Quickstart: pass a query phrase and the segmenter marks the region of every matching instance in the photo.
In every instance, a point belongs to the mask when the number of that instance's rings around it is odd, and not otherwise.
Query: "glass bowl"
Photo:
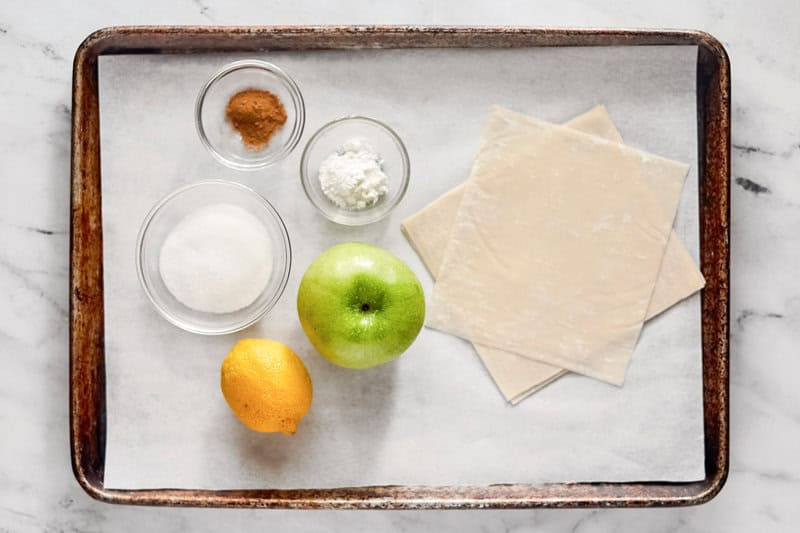
[[[220,180],[209,180],[195,183],[174,191],[156,204],[143,221],[137,240],[137,273],[144,292],[158,312],[171,323],[187,331],[207,335],[217,335],[235,332],[248,327],[263,317],[279,300],[287,283],[291,265],[291,247],[287,231],[281,217],[269,202],[250,188],[237,183]],[[266,231],[271,245],[272,265],[270,277],[264,289],[250,305],[232,312],[214,313],[195,310],[182,303],[173,296],[162,278],[159,266],[162,246],[173,228],[184,218],[201,208],[216,204],[232,204],[245,210],[259,220]]]
[[[240,170],[256,170],[275,163],[288,156],[298,143],[303,132],[305,121],[305,109],[302,95],[295,81],[277,66],[267,62],[255,60],[243,60],[228,64],[210,78],[201,89],[196,102],[195,113],[196,126],[201,142],[219,162],[229,167]],[[247,147],[243,142],[240,135],[227,120],[225,110],[230,98],[244,89],[257,89],[270,91],[278,97],[283,104],[287,115],[287,121],[270,139],[262,149]]]
[[[408,187],[410,168],[408,153],[402,141],[395,131],[378,120],[361,116],[352,116],[337,119],[321,127],[310,139],[306,145],[301,158],[300,171],[301,180],[305,193],[314,206],[327,218],[337,223],[352,226],[364,225],[378,221],[387,216],[402,199]],[[362,210],[352,211],[336,206],[323,192],[318,175],[320,166],[327,157],[340,150],[343,144],[352,139],[364,139],[383,159],[382,168],[388,179],[388,192],[375,204]]]

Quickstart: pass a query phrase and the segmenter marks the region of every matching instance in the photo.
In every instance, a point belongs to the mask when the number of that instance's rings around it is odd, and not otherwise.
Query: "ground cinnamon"
[[[287,116],[284,106],[278,97],[271,92],[265,90],[247,89],[237,93],[231,97],[226,107],[226,116],[236,131],[240,133],[243,142],[248,148],[261,149],[268,143],[270,139],[286,122]]]

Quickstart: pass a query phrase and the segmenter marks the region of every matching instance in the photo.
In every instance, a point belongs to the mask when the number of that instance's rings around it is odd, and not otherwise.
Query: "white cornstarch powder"
[[[220,203],[201,208],[180,220],[167,236],[160,250],[159,267],[161,276],[168,290],[178,301],[197,311],[212,313],[226,313],[240,310],[255,301],[265,288],[270,278],[272,269],[272,249],[267,229],[259,219],[244,209],[235,205]]]
[[[385,195],[388,190],[386,174],[382,170],[382,159],[366,141],[356,138],[345,142],[339,150],[328,157],[322,162],[319,171],[319,178],[323,193],[332,202],[340,208],[355,211],[364,209],[373,205]]]

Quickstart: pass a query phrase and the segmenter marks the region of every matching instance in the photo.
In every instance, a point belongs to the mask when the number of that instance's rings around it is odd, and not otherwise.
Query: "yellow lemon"
[[[221,372],[221,389],[227,403],[239,419],[251,429],[261,432],[282,432],[286,434],[294,434],[298,424],[310,407],[312,399],[312,383],[304,363],[290,348],[279,342],[268,339],[243,339],[236,343],[222,363]]]

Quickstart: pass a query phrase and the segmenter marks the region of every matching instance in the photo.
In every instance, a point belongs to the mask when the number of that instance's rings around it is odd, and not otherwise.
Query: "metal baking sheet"
[[[235,428],[222,428],[222,431],[233,430],[236,439],[236,446],[254,451],[252,457],[245,457],[248,460],[254,460],[257,467],[260,460],[261,471],[256,467],[257,480],[244,480],[241,486],[223,481],[219,486],[211,483],[203,487],[205,480],[193,479],[201,486],[194,487],[183,483],[171,484],[165,479],[157,480],[156,485],[144,486],[149,489],[154,486],[178,486],[187,490],[178,493],[189,499],[186,502],[200,505],[241,505],[241,500],[217,500],[211,496],[213,494],[222,499],[223,494],[214,489],[249,489],[247,498],[255,498],[259,505],[274,505],[274,500],[265,501],[264,494],[289,494],[298,496],[299,506],[329,506],[334,504],[326,503],[327,495],[339,494],[344,490],[353,500],[363,502],[364,490],[368,493],[379,494],[386,490],[393,490],[392,487],[386,488],[386,484],[396,487],[403,484],[407,487],[397,488],[397,496],[392,500],[393,504],[388,506],[405,506],[405,499],[409,494],[441,494],[437,497],[432,497],[421,506],[450,506],[451,498],[457,499],[458,494],[481,494],[481,498],[488,498],[490,505],[507,506],[509,505],[543,505],[539,491],[552,489],[557,486],[559,490],[573,490],[575,487],[591,487],[592,491],[601,490],[605,487],[622,490],[635,489],[638,485],[637,480],[649,483],[645,487],[657,486],[659,481],[669,481],[673,483],[665,484],[665,487],[681,487],[685,491],[711,479],[707,467],[704,477],[703,474],[694,479],[690,477],[669,479],[669,473],[654,478],[638,479],[630,474],[615,478],[615,473],[613,471],[593,477],[592,481],[613,481],[617,483],[584,483],[562,485],[560,482],[580,482],[587,481],[574,473],[570,475],[569,467],[543,474],[535,463],[527,463],[531,468],[517,476],[509,471],[509,477],[503,478],[500,470],[490,469],[482,475],[479,470],[464,468],[466,475],[449,475],[450,474],[459,474],[455,472],[458,462],[451,464],[449,472],[446,464],[445,468],[441,468],[441,463],[434,460],[452,446],[453,442],[448,442],[447,437],[454,436],[464,438],[464,442],[471,442],[469,439],[474,439],[474,435],[460,434],[457,427],[445,436],[443,432],[430,431],[425,433],[425,418],[419,423],[399,428],[397,424],[402,426],[403,416],[392,415],[391,423],[387,423],[386,436],[393,437],[390,442],[398,446],[392,456],[396,460],[387,462],[386,464],[400,467],[403,455],[397,451],[407,450],[408,456],[425,457],[425,450],[428,450],[432,467],[433,477],[419,474],[424,470],[414,471],[412,468],[408,477],[398,476],[399,468],[393,472],[390,466],[387,470],[367,471],[367,475],[361,478],[353,477],[352,472],[358,471],[352,467],[349,471],[346,462],[340,470],[321,470],[324,473],[315,479],[287,476],[282,473],[293,470],[285,466],[292,466],[292,461],[310,457],[311,461],[322,460],[329,463],[331,459],[342,459],[334,455],[325,455],[320,449],[315,449],[313,429],[304,445],[308,447],[306,457],[297,452],[292,455],[292,447],[281,447],[280,444],[271,444],[264,440],[256,440],[250,435],[235,435]],[[332,66],[337,66],[337,55],[340,58],[344,55],[346,59],[338,60],[341,68],[358,63],[358,61],[378,61],[373,63],[373,69],[377,73],[379,82],[381,78],[388,78],[391,71],[381,71],[380,64],[384,63],[387,58],[394,61],[395,71],[407,72],[406,81],[409,83],[416,82],[419,88],[419,79],[425,79],[424,68],[433,69],[442,57],[457,57],[462,54],[466,61],[450,61],[448,65],[465,65],[462,75],[466,75],[468,66],[475,66],[476,56],[479,65],[480,61],[488,61],[484,68],[490,68],[492,64],[497,62],[490,59],[493,58],[503,57],[502,65],[511,69],[508,79],[519,81],[518,76],[531,76],[530,83],[536,83],[534,72],[525,73],[525,68],[541,60],[541,56],[559,60],[555,63],[563,65],[563,77],[569,82],[570,76],[575,77],[575,71],[568,70],[582,66],[580,61],[596,61],[603,57],[601,48],[553,49],[545,50],[530,47],[537,44],[550,44],[550,40],[543,38],[548,35],[552,38],[564,38],[566,36],[552,30],[475,30],[470,36],[470,30],[405,29],[360,29],[329,28],[329,29],[306,29],[304,34],[303,30],[264,30],[262,37],[273,36],[272,46],[259,46],[249,50],[247,55],[260,54],[262,57],[266,53],[262,51],[263,48],[298,48],[292,51],[272,51],[270,59],[289,68],[289,64],[296,62],[290,69],[307,93],[311,88],[313,100],[323,100],[326,94],[321,85],[326,76],[320,72],[319,68],[307,68],[305,71],[303,67],[313,67],[313,60],[308,58],[327,55]],[[204,165],[203,153],[192,154],[194,148],[200,149],[199,144],[191,146],[191,150],[188,145],[196,139],[188,135],[185,138],[181,138],[178,147],[188,147],[184,150],[170,150],[163,161],[154,161],[157,166],[151,168],[145,165],[141,180],[162,178],[143,188],[142,199],[130,198],[126,202],[114,203],[115,200],[106,192],[107,197],[98,198],[104,208],[112,204],[114,211],[133,207],[134,209],[142,207],[138,203],[146,207],[172,188],[186,181],[209,176],[202,173],[215,170],[215,177],[225,177],[245,182],[272,199],[282,198],[276,202],[279,211],[285,214],[289,213],[287,224],[292,232],[293,221],[298,227],[310,227],[316,230],[313,234],[320,237],[309,240],[305,252],[300,252],[297,269],[293,275],[296,283],[304,267],[325,245],[343,240],[367,240],[389,247],[414,266],[416,265],[412,254],[403,252],[402,246],[405,244],[393,234],[391,227],[392,219],[384,227],[363,230],[363,235],[343,235],[341,229],[314,221],[311,217],[314,215],[310,205],[299,205],[306,201],[299,190],[292,194],[291,186],[299,186],[291,169],[294,162],[292,158],[288,161],[286,169],[276,169],[271,177],[268,172],[256,173],[251,176],[234,175],[219,175],[226,172],[222,167],[215,167],[207,158]],[[447,416],[446,408],[463,409],[466,401],[468,406],[480,408],[484,403],[477,403],[472,406],[469,401],[486,402],[491,394],[495,394],[485,376],[479,376],[474,372],[470,375],[469,365],[461,363],[457,357],[450,361],[444,356],[444,362],[439,361],[440,364],[456,365],[460,372],[466,372],[466,382],[462,388],[440,387],[432,389],[438,385],[425,379],[425,365],[407,363],[401,360],[401,364],[407,365],[402,368],[407,375],[397,376],[398,371],[377,373],[376,376],[342,377],[336,375],[331,376],[330,373],[337,374],[322,362],[317,368],[328,373],[324,378],[328,384],[346,379],[346,385],[360,387],[363,394],[376,394],[369,390],[372,385],[376,385],[374,388],[386,389],[386,385],[393,384],[400,387],[399,393],[396,387],[391,391],[388,399],[384,401],[384,409],[388,408],[394,413],[408,401],[409,391],[434,390],[432,404],[442,408],[443,412],[437,414],[444,417]],[[629,111],[638,102],[631,102],[630,98],[621,98],[614,102],[614,92],[599,93],[596,87],[579,87],[571,94],[560,99],[556,106],[556,102],[541,98],[545,91],[531,91],[534,96],[539,96],[539,100],[521,98],[516,92],[520,84],[509,84],[505,87],[500,84],[500,94],[495,102],[481,102],[480,99],[485,100],[487,94],[481,94],[480,87],[469,87],[474,90],[464,92],[467,95],[472,94],[478,97],[471,108],[468,102],[459,102],[469,110],[477,110],[464,121],[464,133],[457,133],[448,139],[453,144],[443,144],[453,150],[469,148],[460,145],[469,144],[469,130],[479,128],[481,118],[477,112],[478,106],[482,103],[488,106],[489,103],[508,103],[513,105],[516,98],[517,108],[524,99],[524,104],[528,106],[521,109],[551,120],[562,120],[569,117],[559,115],[571,109],[575,115],[583,109],[579,108],[579,102],[584,102],[584,108],[599,102],[586,102],[587,97],[604,96],[614,118],[614,107],[618,106],[622,120],[620,126],[624,136],[628,128],[632,143],[636,144],[637,137],[646,143],[658,138],[657,135],[649,136],[641,125],[637,127],[635,120],[631,119],[627,125],[624,116],[631,116],[620,111]],[[418,163],[427,163],[422,166],[431,172],[420,171],[419,166],[413,168],[412,184],[416,178],[418,181],[426,178],[427,173],[436,177],[427,179],[428,186],[418,188],[419,195],[413,196],[410,192],[400,211],[394,215],[401,218],[405,212],[411,212],[435,196],[435,192],[442,192],[445,188],[456,184],[467,171],[458,167],[436,166],[436,160],[425,160],[422,156],[415,160],[414,151],[431,144],[430,140],[420,136],[414,128],[413,114],[397,113],[395,120],[400,124],[396,126],[406,140],[412,153],[412,166],[416,160]],[[377,108],[388,101],[399,109],[422,102],[428,102],[428,105],[434,105],[437,95],[436,87],[421,88],[423,94],[417,94],[411,86],[405,91],[401,82],[399,96],[394,98],[382,98],[377,94],[377,87],[369,87],[371,90],[366,94],[375,95],[372,100],[368,98],[347,99],[358,95],[352,95],[352,89],[349,92],[334,78],[328,86],[327,96],[332,97],[331,100],[344,108],[341,114],[349,114],[349,107],[357,105],[363,110],[364,106],[376,106],[373,111],[383,114],[377,117],[388,121],[386,108]],[[197,66],[209,61],[208,56],[198,55],[193,57],[162,57],[163,61],[159,61],[157,56],[137,57],[136,65],[149,67],[146,71],[157,77],[159,72],[175,68],[183,80],[188,72],[180,70],[182,64],[185,67],[187,64],[193,67],[190,71],[198,72]],[[544,403],[528,403],[537,407],[528,409],[528,413],[524,411],[524,405],[514,410],[505,409],[496,397],[489,405],[493,409],[500,409],[501,416],[514,417],[504,421],[504,427],[510,423],[514,428],[526,428],[524,422],[536,422],[537,408],[540,410],[541,421],[547,421],[547,398],[544,399]],[[154,37],[169,35],[171,45],[175,45],[176,35],[194,35],[194,46],[206,39],[220,35],[212,30],[198,31],[195,35],[190,29],[182,32],[167,32],[165,30],[112,30],[105,38],[112,42],[122,36],[140,37],[149,31],[155,34],[150,36]],[[699,143],[700,162],[694,167],[700,170],[700,181],[694,181],[695,188],[682,212],[688,214],[692,212],[691,206],[694,205],[696,210],[697,186],[699,185],[701,198],[704,191],[703,181],[708,178],[708,166],[704,157],[705,136],[709,130],[703,120],[698,121],[699,133],[695,145]],[[713,246],[727,245],[727,241],[719,242],[719,238],[709,244],[708,241],[703,242],[704,228],[704,205],[700,202],[699,218],[694,218],[695,224],[700,223],[700,232],[696,225],[692,226],[692,216],[684,215],[685,220],[682,222],[679,215],[679,230],[682,223],[684,227],[684,236],[690,239],[693,232],[696,237],[700,237],[701,245]],[[507,439],[493,443],[487,442],[485,449],[472,447],[476,454],[473,458],[469,454],[457,457],[456,460],[467,461],[470,459],[477,459],[481,457],[490,457],[493,452],[502,457],[513,450],[519,451],[519,449],[506,450],[496,446],[519,438],[519,430],[505,435]],[[465,347],[455,344],[457,341],[443,340],[439,335],[427,337],[439,340],[428,341],[434,344],[427,346],[419,342],[414,346],[424,353],[454,354],[459,349],[466,353]],[[305,135],[309,135],[314,127],[335,116],[326,116],[325,113],[337,113],[339,109],[333,109],[331,106],[317,107],[315,116],[311,114],[311,104],[309,104],[309,129]],[[495,483],[507,483],[506,487],[514,487],[513,492],[519,499],[517,504],[504,503],[499,495],[493,494],[498,489],[492,486]],[[698,45],[700,48],[693,48],[692,53],[701,61],[704,53],[703,44],[698,39],[704,37],[702,34],[682,33],[685,45]],[[113,256],[115,248],[112,246],[118,242],[119,233],[124,233],[131,228],[104,226],[108,236],[106,244],[107,255],[110,249]],[[357,444],[354,446],[355,453],[352,454],[356,461],[368,457],[368,453],[383,441],[373,441],[367,439],[364,451],[359,449]],[[157,331],[151,337],[163,340],[169,338],[169,334],[179,337],[182,334],[176,330],[164,333],[162,336],[160,330],[171,326],[160,326],[158,322],[146,322],[147,327],[154,327]],[[359,441],[358,420],[344,427],[352,433],[338,433],[347,442]],[[152,176],[153,169],[165,162],[172,161],[174,166],[165,180],[165,176]],[[652,57],[656,63],[648,65],[647,61],[636,64],[642,72],[647,72],[647,68],[653,68],[653,77],[657,71],[659,57],[662,62],[669,55],[659,56],[657,53]],[[123,489],[110,490],[102,486],[103,497],[116,501],[125,500],[120,496],[128,493]],[[354,50],[351,48],[368,47],[404,48],[428,45],[429,50],[415,50],[412,52],[406,50]],[[112,282],[107,289],[123,291],[112,296],[117,297],[130,297],[135,302],[137,295],[124,292],[131,287],[119,287]],[[669,153],[670,142],[658,146],[640,146],[675,158],[677,154]],[[116,337],[117,331],[111,337],[106,339],[106,350],[120,349],[120,343]],[[164,94],[178,104],[180,91],[169,91],[178,87],[165,87]],[[147,156],[147,146],[125,146],[132,153]],[[574,35],[581,36],[588,41],[597,39],[597,31],[575,32]],[[120,174],[119,166],[111,175],[104,177],[101,190],[107,191],[114,174]],[[705,457],[706,467],[709,463],[708,457],[708,410],[706,408]],[[609,38],[605,42],[586,42],[586,44],[622,44],[614,41],[625,34],[620,34],[612,39],[613,32],[609,32]],[[422,448],[417,453],[412,453],[413,447],[397,438],[406,435],[414,443]],[[513,41],[523,35],[529,40],[527,42],[523,39],[518,44],[518,49],[506,49],[510,40]],[[326,413],[331,416],[337,412],[334,405],[328,412],[323,407],[319,422],[325,421]],[[708,350],[706,349],[707,328],[703,328],[704,358],[703,363],[707,363]],[[220,65],[228,59],[226,56],[211,56],[211,62]],[[598,461],[598,458],[583,453],[582,457],[590,466]],[[433,117],[440,117],[443,123],[452,122],[453,116],[430,113]],[[185,118],[187,129],[192,136],[192,118],[189,112]],[[167,492],[150,490],[136,493],[138,496],[149,493],[160,494],[162,497],[166,497]],[[698,70],[697,86],[702,90],[704,72]],[[493,411],[487,408],[478,419],[489,420]],[[488,49],[492,36],[496,37],[493,44],[503,46],[500,50]],[[228,30],[234,37],[229,43],[236,41],[239,46],[242,44],[235,30]],[[320,73],[320,79],[309,82],[303,80],[303,75],[307,78],[313,77],[314,73]],[[474,55],[477,51],[473,49],[462,49],[478,45],[485,54]],[[108,389],[115,387],[115,374],[108,372],[112,381],[109,382]],[[626,49],[621,49],[617,55],[619,60],[626,59]],[[580,504],[580,499],[564,499],[565,504]],[[370,504],[355,504],[351,501],[341,503],[340,506],[363,505],[363,506],[373,506]],[[151,453],[143,455],[143,466],[147,465],[147,458],[152,456],[153,448],[148,451]],[[131,217],[133,220],[131,222],[135,235],[137,216],[133,212]],[[310,493],[319,496],[313,503],[304,496]],[[708,406],[708,381],[705,381],[705,405]],[[307,50],[320,47],[334,50],[319,51],[311,53]],[[708,288],[704,293],[702,305],[706,307],[708,298]],[[700,346],[696,346],[698,359],[697,371],[700,371]],[[422,69],[422,77],[411,74],[415,68]],[[106,313],[108,311],[110,294],[105,295]],[[352,489],[339,488],[353,485],[370,485]],[[207,342],[203,344],[205,351],[214,352]],[[551,399],[551,406],[558,405],[557,395]],[[706,262],[702,263],[706,278],[709,279]],[[313,363],[312,354],[300,354],[310,356],[306,358],[307,363]],[[116,401],[113,395],[119,389],[107,390],[112,396],[111,400]],[[208,360],[195,369],[201,373]],[[276,465],[275,450],[280,451],[280,457]],[[221,345],[215,350],[224,354],[225,349]],[[329,399],[337,400],[334,388]],[[211,366],[218,365],[218,361],[211,357]],[[418,38],[409,44],[408,40],[412,35]],[[192,500],[193,497],[204,496],[205,500]],[[525,464],[523,456],[515,465]],[[436,444],[446,446],[437,452]],[[613,77],[602,81],[613,84]],[[564,468],[575,464],[564,461]],[[473,357],[474,368],[481,369]],[[518,496],[523,493],[530,495],[526,499]],[[114,52],[123,52],[123,48],[114,48]],[[109,353],[106,357],[115,357],[118,353]],[[703,377],[708,378],[707,368],[704,369]],[[280,201],[288,204],[281,210]],[[425,91],[430,91],[430,98],[426,99]],[[358,408],[355,409],[356,415],[363,415]],[[655,34],[639,33],[652,38]],[[434,127],[432,132],[441,135],[442,131],[437,131]],[[196,493],[193,488],[207,489]],[[628,52],[631,58],[640,54]],[[414,356],[413,352],[408,354],[410,362]],[[697,408],[700,409],[700,396],[697,399]],[[502,466],[503,461],[497,461],[495,466]],[[295,38],[287,41],[290,32]],[[315,374],[315,368],[311,367],[312,378]],[[329,475],[332,472],[341,474],[337,479],[336,475]],[[699,100],[701,95],[693,94],[693,97]],[[124,183],[114,186],[124,189]],[[714,280],[709,280],[709,286],[713,287]],[[294,505],[294,503],[284,502],[281,505]],[[73,363],[76,355],[73,344]],[[346,51],[335,50],[335,48],[346,48]],[[292,285],[286,292],[292,294]],[[387,413],[379,413],[379,416],[386,417]],[[343,39],[341,42],[331,43],[337,39]],[[303,75],[298,75],[295,71],[299,69]],[[157,160],[159,156],[151,155],[150,157]],[[212,47],[205,48],[205,51],[214,50]],[[272,458],[265,462],[265,455]],[[635,500],[635,493],[631,493],[631,498]],[[678,33],[668,36],[677,38]],[[422,273],[425,271],[420,268],[415,269]],[[534,424],[527,426],[529,432]],[[153,190],[163,186],[164,190]],[[615,69],[608,69],[608,72],[613,73]],[[723,192],[727,191],[727,181]],[[135,286],[135,275],[133,289],[139,289]],[[314,401],[319,401],[319,393]],[[291,324],[288,323],[284,326],[290,328]],[[469,503],[462,502],[463,505],[469,506]],[[412,132],[404,135],[405,130]],[[281,322],[283,315],[276,321]],[[375,60],[374,58],[383,56],[381,59]],[[150,348],[157,349],[158,346],[151,346]],[[597,394],[603,395],[602,389]],[[265,336],[270,336],[267,332],[263,333]],[[109,427],[113,422],[107,421]],[[113,61],[124,58],[113,58]],[[402,99],[407,96],[408,102]],[[550,485],[541,484],[547,481]],[[240,53],[234,57],[242,57]],[[528,402],[536,402],[537,398]],[[322,424],[330,428],[330,424]],[[159,435],[151,435],[152,439]],[[442,497],[444,493],[450,497]],[[554,44],[569,44],[569,43],[554,43]],[[107,262],[112,257],[106,257]],[[228,339],[228,345],[233,341]],[[216,386],[211,381],[210,386]],[[323,401],[325,390],[323,386]],[[442,439],[437,441],[437,435]],[[673,500],[663,500],[664,503]],[[624,40],[631,38],[627,35]],[[108,497],[107,493],[115,497]],[[454,46],[461,49],[452,49]],[[321,87],[314,90],[312,87]],[[403,402],[396,401],[402,398]],[[428,485],[421,488],[419,485]],[[168,431],[161,436],[169,434]],[[143,487],[130,487],[130,488],[143,488]],[[278,59],[283,54],[283,59]],[[646,84],[641,88],[646,89]],[[297,342],[302,342],[302,337]],[[187,47],[190,40],[187,39]],[[103,148],[115,148],[114,146]],[[697,176],[691,179],[697,180]],[[143,311],[149,311],[143,307]],[[419,389],[411,388],[419,386]],[[322,438],[320,434],[316,438]],[[393,451],[389,445],[389,451]],[[488,461],[490,467],[492,462]],[[440,161],[447,161],[443,158]],[[181,339],[182,342],[188,339]],[[316,386],[319,380],[315,381]],[[691,36],[694,35],[694,41]],[[102,436],[105,437],[105,431]]]

